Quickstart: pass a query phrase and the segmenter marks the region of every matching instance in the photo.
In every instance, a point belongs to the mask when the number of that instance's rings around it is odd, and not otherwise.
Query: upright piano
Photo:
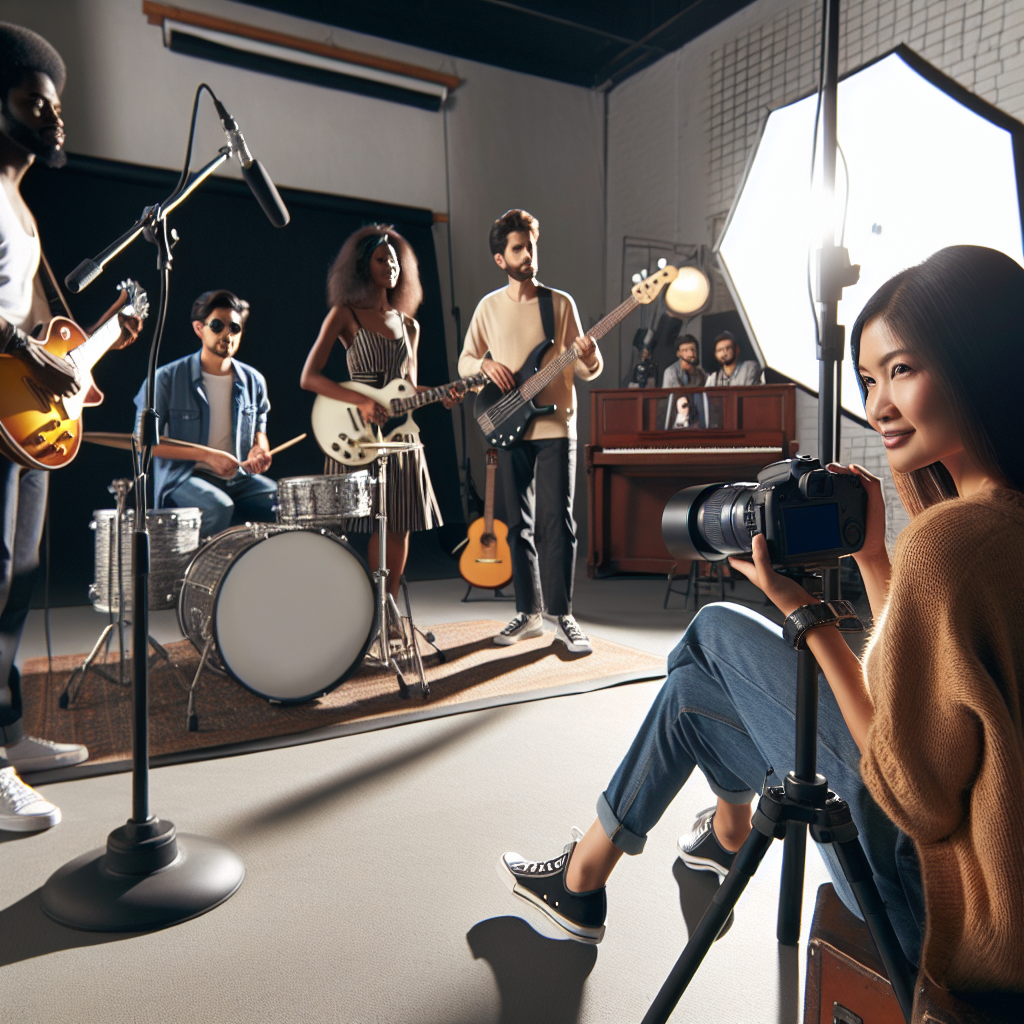
[[[795,384],[775,384],[745,387],[652,389],[600,389],[591,391],[591,443],[585,446],[588,493],[588,575],[594,577],[633,573],[681,574],[690,570],[671,556],[662,539],[661,518],[666,503],[679,489],[696,484],[755,480],[757,472],[769,463],[794,456],[799,445],[796,439]]]

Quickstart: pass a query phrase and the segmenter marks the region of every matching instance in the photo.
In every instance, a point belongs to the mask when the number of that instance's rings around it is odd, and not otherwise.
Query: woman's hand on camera
[[[832,462],[827,468],[834,473],[859,476],[867,494],[867,508],[865,530],[865,541],[860,551],[853,556],[858,563],[869,563],[883,559],[888,565],[888,556],[885,544],[885,508],[882,493],[882,484],[880,479],[872,474],[862,466],[856,464],[844,465]]]
[[[816,601],[814,597],[797,582],[774,571],[769,558],[765,537],[761,533],[752,537],[752,549],[753,563],[730,557],[728,561],[731,567],[740,573],[762,590],[783,615],[788,616],[798,608]]]

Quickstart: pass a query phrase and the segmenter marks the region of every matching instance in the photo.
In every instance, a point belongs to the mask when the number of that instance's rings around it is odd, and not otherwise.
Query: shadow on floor
[[[553,658],[552,670],[557,671],[557,664],[576,661],[589,656],[587,652],[571,653],[561,642],[554,641],[547,647],[511,655],[473,666],[445,677],[432,685],[436,690],[448,693],[483,684],[506,674],[540,662],[547,658]],[[447,660],[451,661],[471,652],[462,648],[454,648]],[[463,648],[478,649],[482,646],[479,642]],[[486,640],[482,645],[489,646],[492,641]],[[556,677],[551,685],[559,684]]]
[[[501,1005],[499,1024],[577,1024],[584,985],[597,960],[597,947],[569,940],[562,941],[543,937],[519,917],[506,916],[479,921],[467,934],[467,942],[474,958],[487,960],[491,967],[499,990]]]
[[[0,911],[0,967],[68,949],[84,947],[132,938],[144,933],[129,932],[115,933],[89,932],[66,927],[55,922],[44,913],[40,905],[40,895],[41,889],[37,889],[16,903]]]
[[[719,887],[719,879],[716,873],[709,871],[696,871],[687,867],[678,857],[673,864],[673,874],[679,889],[680,906],[686,926],[688,935],[692,935],[712,900]],[[734,914],[731,912],[718,938],[728,933],[734,922]]]
[[[291,825],[309,815],[319,816],[327,809],[359,788],[452,746],[467,736],[489,726],[495,720],[492,714],[464,715],[462,721],[421,742],[395,751],[368,764],[353,767],[326,781],[318,783],[303,790],[298,788],[294,795],[227,823],[226,827],[218,832],[218,839],[227,843],[247,837],[253,831]]]

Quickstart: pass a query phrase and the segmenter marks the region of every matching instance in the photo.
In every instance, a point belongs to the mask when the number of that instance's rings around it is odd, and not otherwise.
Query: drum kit
[[[340,475],[292,477],[278,481],[277,522],[238,524],[200,543],[201,511],[196,508],[156,509],[146,515],[152,553],[147,596],[151,609],[176,607],[179,627],[201,656],[191,685],[173,666],[188,694],[187,724],[190,731],[198,730],[197,693],[204,668],[226,676],[272,704],[299,704],[324,696],[347,680],[366,660],[395,674],[401,697],[409,697],[411,677],[425,699],[429,694],[418,637],[436,647],[433,635],[415,627],[404,576],[405,616],[388,596],[386,558],[388,457],[423,446],[409,441],[374,442],[377,480],[366,470]],[[131,617],[131,546],[135,512],[124,507],[131,480],[115,480],[110,486],[118,507],[93,512],[95,573],[89,596],[97,611],[108,613],[109,622],[84,663],[73,672],[59,703],[68,708],[90,669],[121,685],[127,685],[123,627]],[[371,516],[376,490],[379,563],[373,572],[340,532],[344,520]],[[94,661],[117,629],[121,655],[116,678]],[[173,664],[164,649],[150,637],[154,654]]]

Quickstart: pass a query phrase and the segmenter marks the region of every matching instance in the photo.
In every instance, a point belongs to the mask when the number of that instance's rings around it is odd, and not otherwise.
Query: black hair
[[[243,324],[247,321],[251,305],[245,300],[239,298],[229,290],[223,289],[205,291],[193,303],[191,311],[191,321],[205,322],[210,313],[216,309],[230,309],[239,313]]]
[[[382,225],[372,225],[372,227],[380,229],[362,237],[357,246],[356,259],[354,269],[357,280],[364,284],[372,281],[371,264],[373,255],[381,245],[391,245],[387,227]]]
[[[739,347],[735,337],[731,331],[724,330],[715,337],[714,341],[714,345],[723,340],[727,340],[733,343],[735,347]]]
[[[367,309],[376,299],[371,272],[371,262],[374,252],[385,242],[392,246],[398,258],[400,271],[396,286],[388,291],[388,301],[393,307],[409,317],[414,317],[423,300],[423,290],[420,280],[416,255],[408,241],[390,225],[374,223],[363,226],[347,238],[329,270],[327,285],[328,303],[329,307],[350,306]]]
[[[698,339],[691,334],[684,334],[677,338],[675,347],[676,353],[683,344],[696,346],[699,355],[700,345]]]
[[[535,242],[539,237],[539,221],[525,210],[517,209],[507,210],[492,226],[489,233],[489,244],[492,255],[504,254],[509,235],[514,232],[527,232]]]
[[[5,100],[9,90],[21,84],[26,72],[34,71],[46,74],[52,80],[58,95],[62,93],[66,80],[66,68],[63,60],[55,48],[39,34],[27,28],[6,22],[0,22],[0,100]]]
[[[1024,492],[1024,404],[1020,399],[1020,382],[1024,375],[1024,268],[1002,252],[980,246],[958,245],[940,250],[920,264],[899,273],[881,286],[864,306],[851,331],[851,357],[863,399],[868,394],[858,369],[862,332],[869,323],[878,318],[907,349],[925,363],[938,382],[968,455],[976,464],[1013,489]],[[937,502],[958,495],[952,478],[941,462],[907,473],[892,472],[903,505],[913,515]]]

